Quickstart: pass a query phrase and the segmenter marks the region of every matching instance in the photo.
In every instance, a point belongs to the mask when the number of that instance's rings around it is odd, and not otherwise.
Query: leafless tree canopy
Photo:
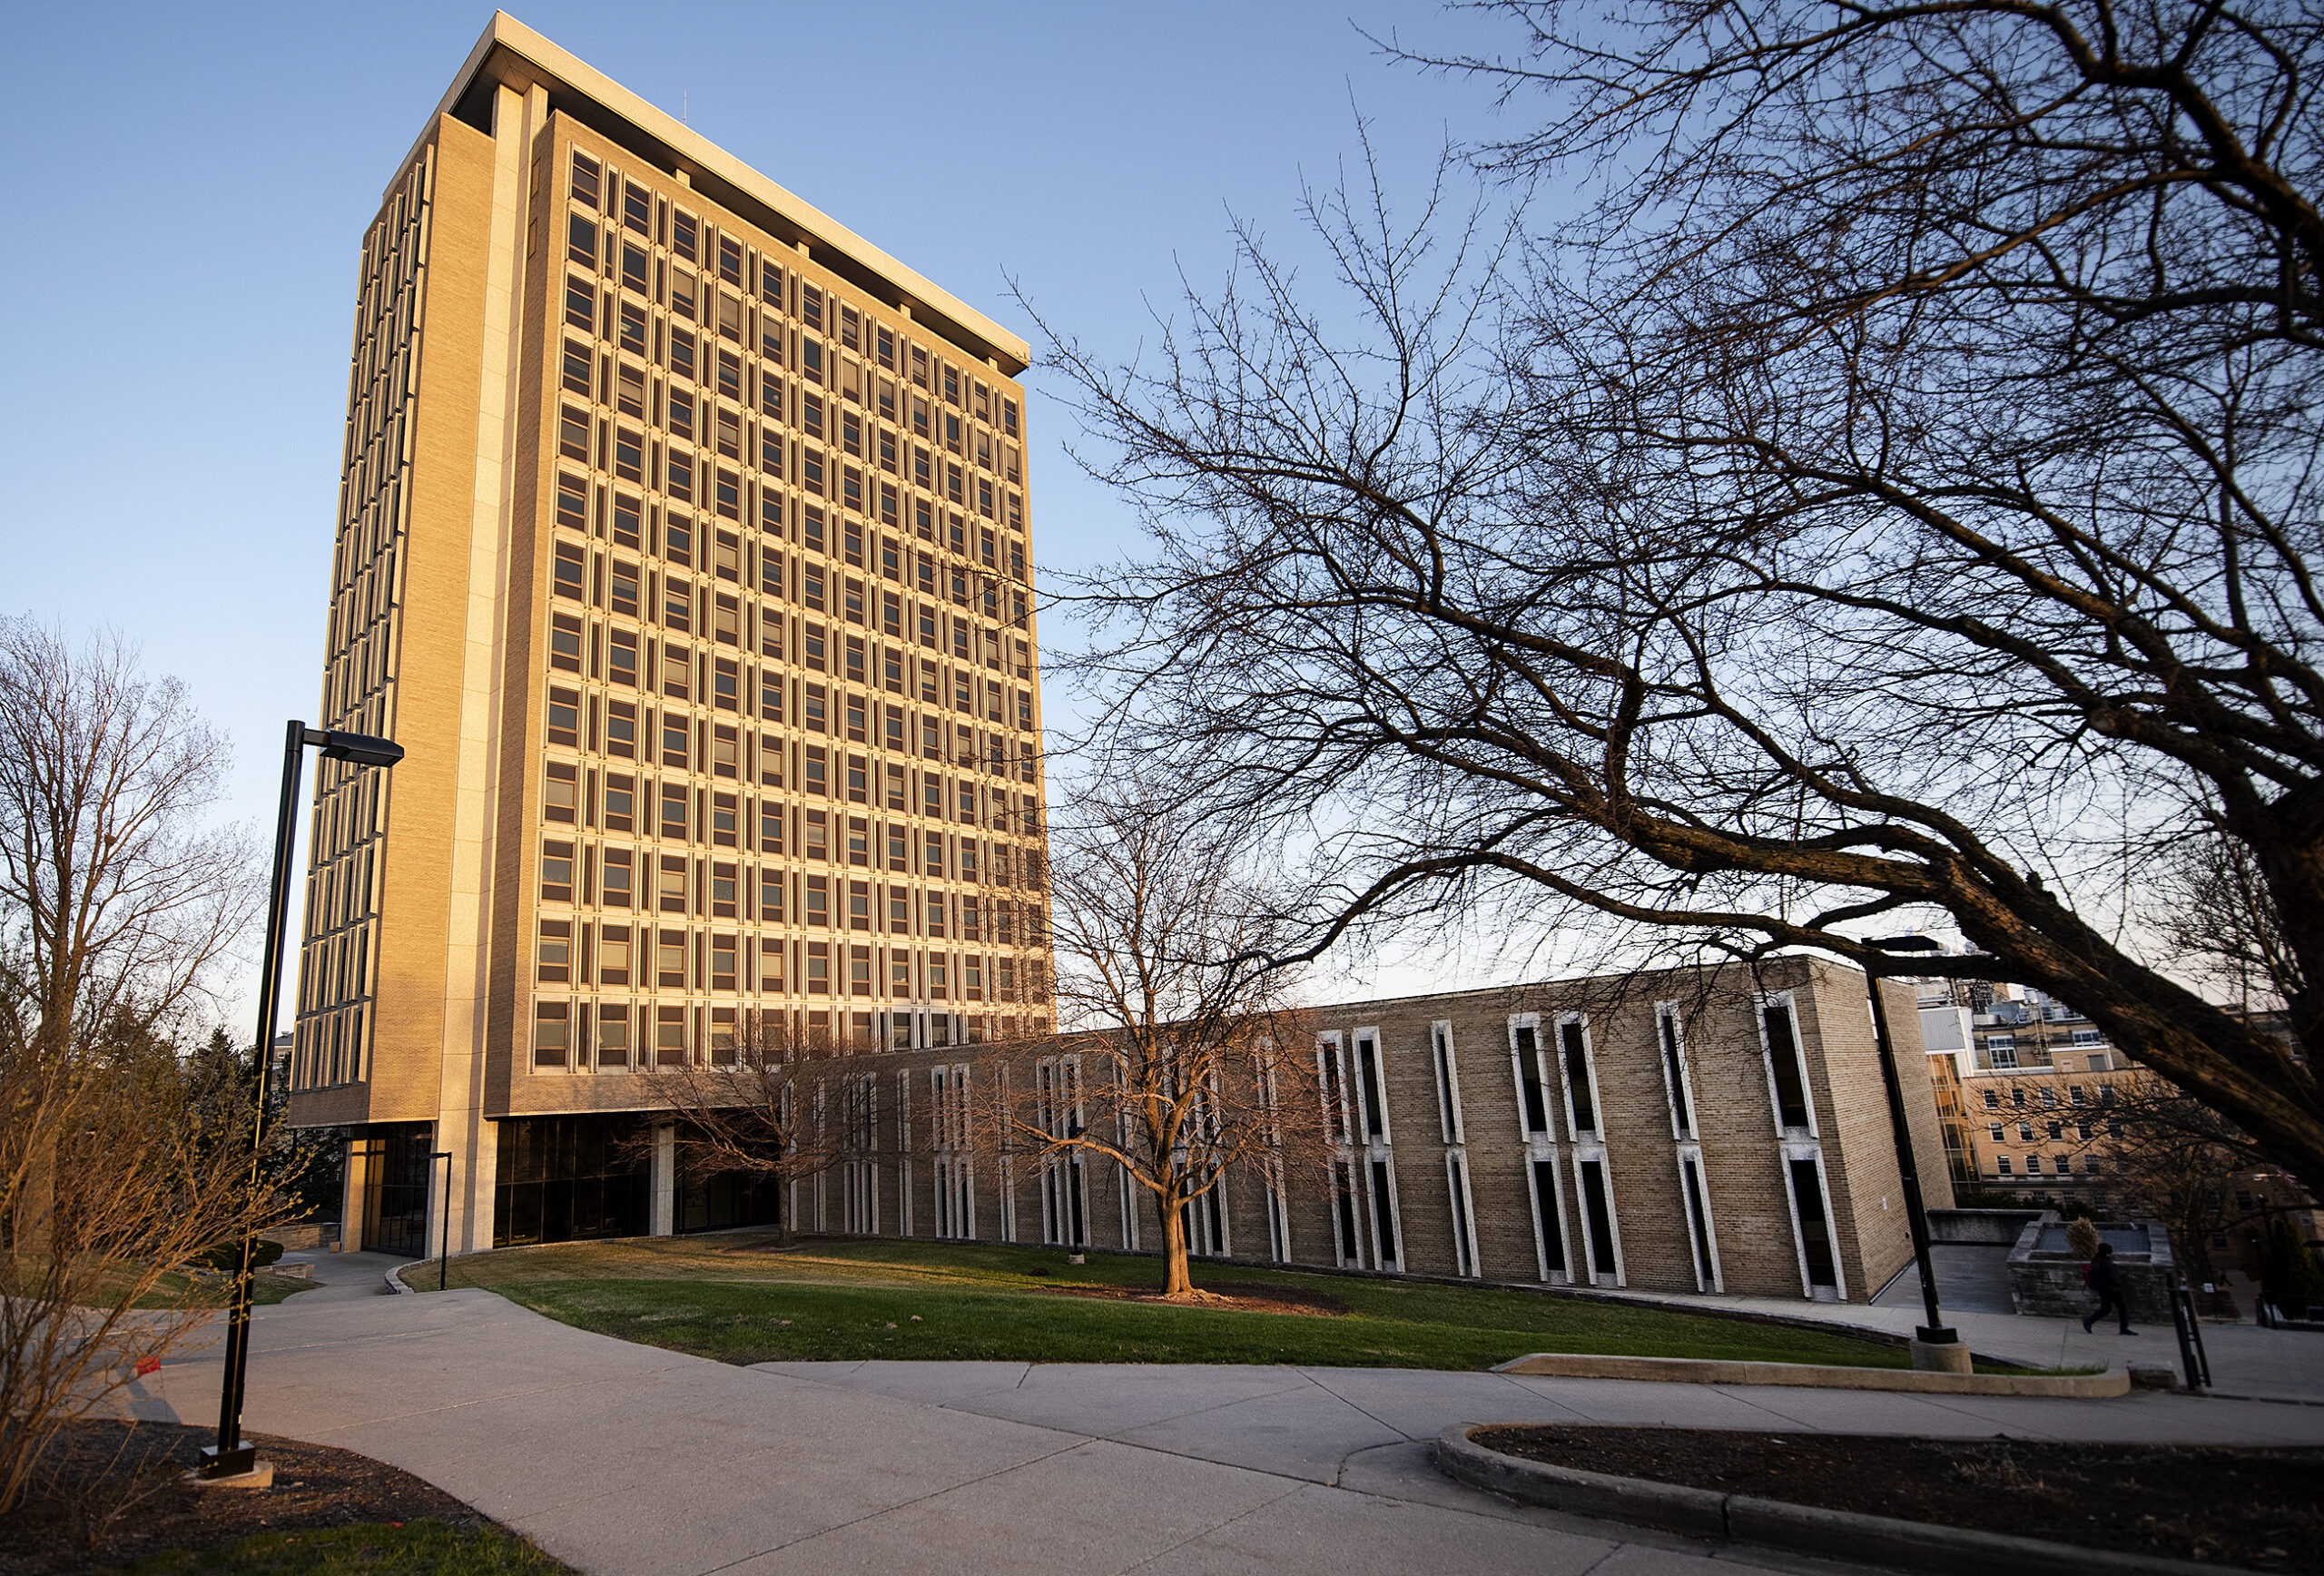
[[[0,939],[18,951],[39,1055],[58,1059],[83,1052],[114,1020],[155,1025],[205,1002],[218,966],[250,922],[262,895],[245,836],[203,824],[223,791],[228,749],[192,711],[177,682],[143,678],[131,652],[106,637],[75,652],[60,635],[25,619],[0,618]]]
[[[1005,1149],[1036,1166],[1098,1157],[1117,1163],[1155,1208],[1167,1267],[1165,1295],[1192,1295],[1185,1214],[1233,1174],[1280,1193],[1289,1173],[1322,1164],[1322,1108],[1314,1076],[1312,1044],[1285,1004],[1280,903],[1256,883],[1252,847],[1228,821],[1197,819],[1136,773],[1108,776],[1077,796],[1053,827],[1052,931],[1058,956],[1057,1000],[1068,1030],[1050,1053],[1006,1058],[983,1085],[974,1121]]]
[[[2304,1056],[2204,1002],[2137,939],[2154,851],[2206,832],[2246,849],[2302,980],[2324,975],[2324,687],[2317,473],[2324,231],[2317,212],[2320,19],[2302,5],[1664,3],[1628,5],[1499,5],[1515,44],[1506,59],[1405,60],[1470,78],[1539,126],[1481,154],[1487,192],[1515,194],[1509,236],[1445,195],[1403,217],[1375,185],[1312,194],[1306,211],[1341,271],[1335,296],[1295,281],[1247,237],[1234,281],[1192,296],[1147,359],[1125,367],[1068,344],[1054,354],[1099,446],[1091,463],[1145,506],[1152,550],[1085,585],[1104,632],[1091,662],[1133,746],[1323,851],[1309,952],[1352,926],[1500,896],[1532,919],[1577,907],[1642,935],[1704,937],[1743,956],[1805,942],[1868,960],[1856,938],[1943,912],[1987,955],[1960,967],[2044,988],[2324,1187],[2324,1099]],[[2302,1043],[2318,1044],[2324,997],[2306,987],[2289,1005]]]
[[[740,1017],[731,1043],[713,1045],[706,1058],[646,1072],[638,1079],[644,1104],[669,1118],[675,1159],[691,1175],[753,1176],[781,1184],[808,1179],[845,1160],[870,1160],[881,1155],[872,1124],[851,1121],[850,1091],[872,1071],[871,1060],[827,1039],[810,1039],[793,1031],[788,1014],[745,1013]],[[649,1129],[632,1143],[645,1159],[657,1140]]]

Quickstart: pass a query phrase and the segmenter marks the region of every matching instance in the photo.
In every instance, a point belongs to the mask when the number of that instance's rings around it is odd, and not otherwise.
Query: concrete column
[[[502,724],[505,610],[508,605],[516,427],[513,417],[523,346],[515,327],[520,310],[530,151],[549,113],[545,90],[537,85],[523,96],[501,84],[493,101],[494,169],[477,438],[478,468],[471,528],[468,601],[462,650],[462,709],[455,805],[443,1059],[438,1118],[438,1146],[453,1153],[451,1237],[454,1252],[480,1251],[493,1246],[497,1128],[482,1112],[493,1049],[488,1042],[493,856],[500,787],[493,744]],[[516,1013],[519,1035],[529,1031],[529,1012]],[[526,1055],[503,1045],[499,1056]]]
[[[359,1137],[348,1139],[343,1174],[340,1243],[341,1251],[359,1251],[367,1246],[364,1237],[365,1193],[369,1179],[369,1165],[365,1140]]]
[[[651,1235],[660,1236],[674,1235],[675,1229],[675,1127],[664,1124],[655,1129],[651,1171]]]

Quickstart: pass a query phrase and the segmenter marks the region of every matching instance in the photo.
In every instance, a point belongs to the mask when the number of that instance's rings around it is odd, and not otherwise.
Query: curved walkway
[[[1427,1464],[1427,1441],[1450,1422],[1590,1420],[2037,1438],[2324,1443],[2324,1409],[2154,1395],[2082,1402],[1580,1381],[1399,1370],[992,1364],[772,1364],[742,1369],[574,1330],[481,1290],[405,1296],[369,1294],[388,1260],[320,1255],[321,1289],[257,1312],[246,1414],[250,1428],[351,1448],[419,1473],[593,1573],[963,1571],[1074,1572],[1265,1571],[1269,1576],[1418,1571],[1456,1556],[1464,1575],[1714,1571],[1739,1561],[1772,1569],[1837,1570],[1743,1551],[1721,1551],[1514,1504],[1452,1484]],[[140,1413],[200,1422],[214,1413],[219,1374],[215,1351],[188,1352],[138,1386]]]

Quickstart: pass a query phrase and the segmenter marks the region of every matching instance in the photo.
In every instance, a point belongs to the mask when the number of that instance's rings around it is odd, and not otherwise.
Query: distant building
[[[2120,1090],[2142,1077],[2086,1016],[2035,990],[2006,983],[1917,980],[1922,1041],[1932,1062],[1931,1078],[1945,1134],[1947,1158],[1956,1186],[2071,1195],[2104,1171],[2103,1156],[2089,1147],[2105,1135],[2106,1108],[2120,1098]]]

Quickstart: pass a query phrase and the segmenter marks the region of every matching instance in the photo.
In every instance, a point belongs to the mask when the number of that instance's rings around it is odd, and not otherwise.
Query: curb
[[[389,1290],[399,1295],[418,1295],[415,1289],[400,1280],[399,1270],[403,1266],[399,1266],[384,1272],[384,1278]]]
[[[2224,1567],[2175,1559],[2089,1549],[2042,1540],[1813,1507],[1557,1466],[1508,1455],[1476,1444],[1469,1436],[1473,1430],[1521,1424],[1462,1423],[1446,1428],[1433,1443],[1433,1461],[1441,1472],[1457,1481],[1531,1504],[1714,1542],[1738,1542],[1828,1558],[1933,1572],[2022,1568],[2040,1570],[2047,1576],[2215,1576]]]
[[[1534,1353],[1495,1366],[1493,1372],[1516,1375],[1637,1380],[1723,1384],[1775,1385],[1957,1394],[2034,1396],[2091,1399],[2117,1397],[2130,1393],[2132,1378],[2125,1369],[2084,1375],[1983,1374],[1908,1369],[1887,1369],[1753,1361]]]

